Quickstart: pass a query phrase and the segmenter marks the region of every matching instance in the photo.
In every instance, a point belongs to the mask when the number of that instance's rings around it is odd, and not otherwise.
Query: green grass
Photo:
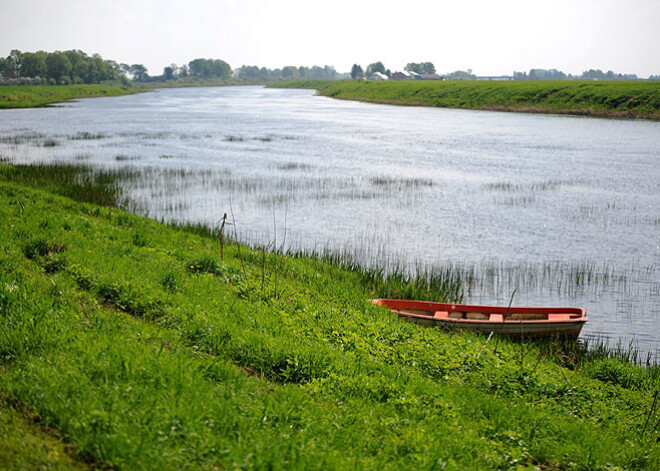
[[[0,396],[0,468],[7,470],[80,470],[89,469],[84,458],[77,454],[75,448],[62,442],[56,431],[41,426],[36,418],[31,413],[12,403],[11,398]]]
[[[54,86],[48,85],[20,86],[0,86],[0,109],[42,107],[52,104],[80,98],[84,98],[125,95],[140,92],[136,88],[124,86],[102,85],[60,85]]]
[[[660,119],[660,82],[596,81],[523,81],[505,82],[483,81],[406,81],[376,82],[347,80],[338,82],[318,81],[287,82],[269,86],[276,87],[317,89],[321,95],[337,98],[390,104],[526,112],[568,114],[619,118]]]
[[[42,182],[36,186],[29,170],[4,170],[0,177],[0,392],[8,404],[29,412],[33,420],[0,428],[0,450],[12,449],[12,463],[29,462],[32,448],[16,446],[27,433],[48,449],[39,427],[58,432],[58,442],[74,446],[78,462],[116,469],[223,469],[227,468],[310,469],[659,469],[660,412],[653,400],[660,384],[657,367],[643,368],[605,353],[592,355],[556,344],[539,346],[421,328],[371,304],[369,299],[387,291],[396,292],[420,281],[390,278],[339,259],[267,252],[228,242],[221,260],[218,240],[200,227],[174,227],[87,202],[82,190],[67,194],[64,171],[38,172]],[[8,414],[16,414],[6,406],[0,410],[0,425]]]

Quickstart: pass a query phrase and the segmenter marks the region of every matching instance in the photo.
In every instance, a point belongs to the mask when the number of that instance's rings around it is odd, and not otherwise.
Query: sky
[[[336,0],[320,2],[312,0],[72,0],[0,0],[0,56],[7,56],[12,48],[24,51],[77,49],[122,63],[146,65],[151,75],[158,75],[170,64],[184,64],[196,58],[220,58],[236,68],[242,65],[255,65],[276,68],[288,65],[332,65],[340,72],[348,72],[354,62],[364,67],[379,60],[392,71],[401,70],[409,62],[433,62],[439,73],[471,69],[476,75],[506,75],[535,68],[553,68],[577,75],[590,68],[637,74],[641,77],[660,74],[660,0],[379,0]]]

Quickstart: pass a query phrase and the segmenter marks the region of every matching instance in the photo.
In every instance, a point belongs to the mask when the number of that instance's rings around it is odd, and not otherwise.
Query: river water
[[[239,236],[246,241],[267,245],[276,238],[290,249],[329,250],[351,255],[366,265],[403,266],[433,270],[448,267],[470,278],[465,301],[506,304],[515,288],[515,304],[584,306],[590,317],[582,336],[634,345],[657,356],[660,335],[660,123],[559,116],[376,105],[317,97],[312,91],[235,87],[221,88],[166,89],[132,96],[84,100],[44,109],[0,111],[0,157],[11,162],[73,162],[126,171],[125,190],[134,211],[157,219],[216,223],[223,213],[233,211]]]

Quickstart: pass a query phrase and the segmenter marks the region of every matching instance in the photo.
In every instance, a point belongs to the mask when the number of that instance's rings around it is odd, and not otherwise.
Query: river
[[[83,100],[42,109],[0,111],[0,158],[10,162],[76,162],[102,168],[125,169],[130,176],[123,183],[133,211],[156,219],[216,223],[223,213],[233,213],[240,239],[263,245],[286,239],[286,249],[329,250],[351,255],[367,265],[435,270],[449,268],[470,277],[465,301],[506,304],[515,288],[515,304],[586,306],[589,319],[582,336],[633,345],[658,357],[660,335],[660,123],[561,116],[377,105],[314,96],[314,91],[238,87],[167,89],[131,96]]]

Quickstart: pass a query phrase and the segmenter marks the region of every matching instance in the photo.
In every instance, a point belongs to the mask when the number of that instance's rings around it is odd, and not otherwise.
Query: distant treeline
[[[230,65],[225,61],[218,59],[206,59],[198,58],[180,66],[174,63],[164,68],[162,74],[158,76],[151,76],[147,73],[147,69],[142,70],[137,75],[134,70],[128,70],[134,80],[141,82],[159,82],[172,81],[182,79],[190,80],[201,79],[217,79],[226,80],[232,77],[232,70]]]
[[[232,71],[229,65],[224,61],[208,59],[196,59],[185,65],[179,66],[175,64],[165,67],[162,75],[151,77],[147,76],[139,80],[153,82],[184,79],[188,77],[233,79],[253,81],[269,81],[303,79],[318,79],[329,80],[341,78],[345,78],[345,74],[338,74],[332,65],[323,67],[315,66],[311,67],[301,66],[287,66],[280,68],[271,69],[264,67],[244,65]]]
[[[152,83],[174,81],[191,84],[211,80],[215,83],[229,80],[253,82],[258,81],[267,82],[281,80],[306,79],[332,79],[345,78],[348,74],[340,74],[331,66],[318,67],[290,66],[273,69],[262,67],[245,65],[234,71],[228,63],[222,60],[197,58],[183,65],[171,64],[164,68],[161,75],[150,75],[147,68],[142,64],[126,64],[104,59],[98,54],[89,55],[79,50],[47,52],[43,51],[27,52],[12,50],[6,58],[0,58],[0,85],[30,85],[49,84],[54,85],[77,84],[96,84],[104,82],[119,82],[127,85],[131,81],[145,83]]]
[[[514,72],[513,79],[516,80],[640,80],[636,74],[623,74],[610,71],[604,72],[599,69],[590,69],[584,72],[580,75],[567,74],[561,71],[554,69],[530,69],[530,72]],[[651,76],[649,80],[657,80],[657,76]]]
[[[298,79],[307,79],[330,80],[341,78],[345,78],[346,74],[338,74],[333,66],[327,66],[321,67],[317,66],[309,67],[302,66],[298,67],[294,66],[286,66],[282,68],[270,69],[263,67],[242,65],[236,72],[236,77],[241,78],[280,79],[285,79],[289,80]]]
[[[32,52],[22,52],[18,50],[12,50],[6,58],[0,58],[0,84],[53,84],[96,84],[106,81],[127,81],[126,76],[119,63],[109,60],[104,60],[98,53],[90,56],[83,52],[78,50],[47,52],[42,51]]]
[[[350,73],[339,73],[331,66],[288,66],[272,69],[264,67],[244,65],[234,71],[224,60],[198,58],[182,65],[172,64],[164,68],[161,75],[150,76],[147,68],[141,64],[126,64],[104,59],[98,54],[89,55],[80,50],[23,52],[13,49],[8,56],[0,59],[0,85],[77,84],[94,84],[109,82],[127,84],[131,81],[144,83],[177,82],[185,86],[211,82],[215,84],[232,83],[261,83],[285,80],[336,80],[350,77],[355,79],[370,78],[379,73],[389,78],[393,73],[379,61],[369,64],[364,71],[359,64],[354,64]],[[513,72],[513,76],[503,77],[512,80],[638,80],[637,75],[590,69],[579,75],[568,74],[555,69],[532,69],[528,72]],[[430,62],[410,63],[405,66],[404,71],[437,79],[456,80],[473,80],[480,79],[470,69],[437,76],[435,65]],[[660,80],[660,75],[651,76],[648,80]]]
[[[592,69],[585,71],[580,75],[567,74],[556,69],[532,69],[528,72],[520,72],[514,71],[512,76],[497,77],[501,79],[518,80],[640,80],[636,74],[623,74],[610,71],[604,72],[599,69]],[[435,64],[428,62],[411,62],[404,67],[404,71],[420,75],[433,76],[437,79],[456,80],[477,80],[481,79],[470,68],[466,71],[458,70],[453,72],[437,75]],[[350,78],[357,79],[372,78],[374,74],[379,73],[391,78],[393,73],[382,62],[378,61],[370,64],[364,69],[358,64],[353,64],[350,74]],[[660,80],[660,75],[650,76],[648,80]]]
[[[96,84],[104,82],[120,82],[127,85],[130,79],[137,82],[164,81],[187,77],[229,79],[232,75],[231,67],[224,61],[217,59],[195,59],[179,67],[174,64],[164,68],[163,75],[153,77],[148,74],[148,69],[142,64],[126,64],[104,59],[98,54],[89,55],[82,51],[75,50],[48,52],[43,51],[31,52],[23,52],[13,49],[6,58],[0,58],[0,84],[11,85],[30,85],[47,84],[54,85],[77,84]]]

